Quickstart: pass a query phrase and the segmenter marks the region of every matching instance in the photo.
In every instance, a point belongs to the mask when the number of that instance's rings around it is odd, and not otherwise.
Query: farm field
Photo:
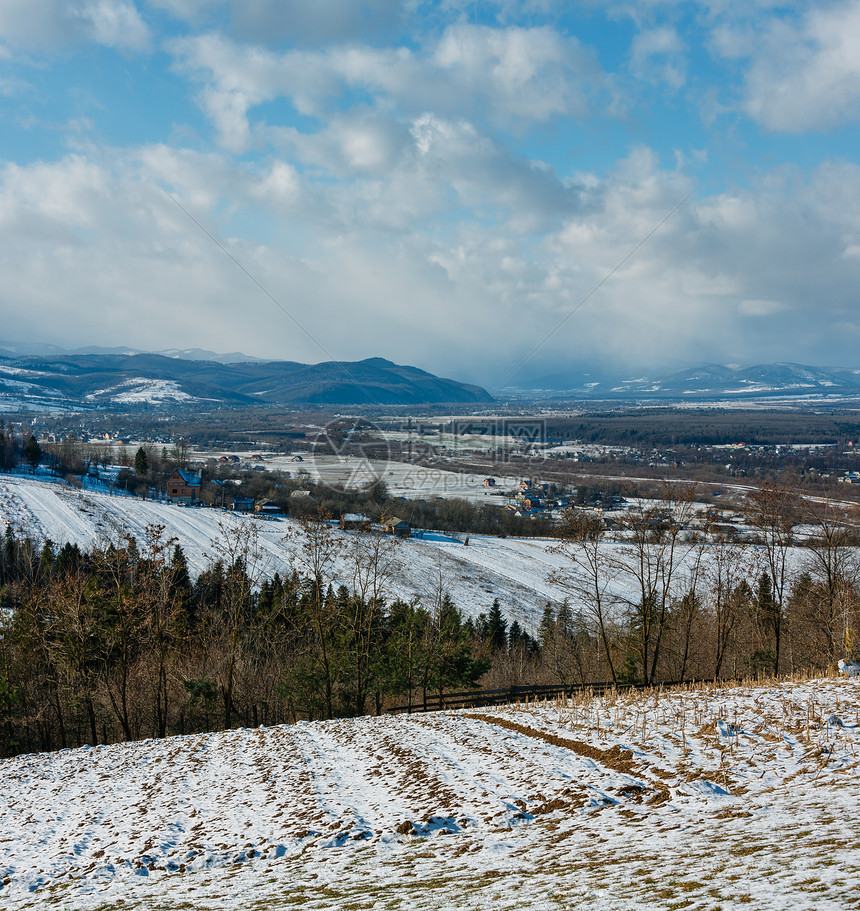
[[[502,505],[506,502],[501,494],[515,492],[521,478],[493,475],[498,485],[491,490],[482,486],[486,475],[463,473],[406,462],[373,460],[343,455],[327,455],[314,453],[299,465],[292,462],[290,457],[271,456],[266,460],[266,466],[295,474],[303,471],[313,480],[332,485],[362,486],[377,480],[383,481],[392,495],[413,499],[438,496],[462,498],[479,504],[489,503]]]
[[[415,908],[540,909],[722,908],[860,908],[860,847],[855,821],[860,792],[860,681],[814,680],[581,697],[577,701],[409,716],[351,719],[181,737],[18,757],[0,762],[0,904],[7,909]]]

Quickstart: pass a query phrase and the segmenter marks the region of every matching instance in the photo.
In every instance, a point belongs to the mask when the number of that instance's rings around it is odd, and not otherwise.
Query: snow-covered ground
[[[0,530],[10,523],[14,529],[42,542],[48,539],[59,545],[69,540],[87,548],[117,540],[126,533],[144,541],[148,525],[164,526],[163,539],[175,538],[184,549],[192,575],[196,576],[217,556],[219,543],[234,528],[250,525],[258,532],[259,556],[254,569],[263,577],[298,569],[303,536],[300,523],[287,518],[265,520],[215,509],[192,508],[88,490],[80,491],[61,484],[4,475],[0,477]],[[544,539],[500,538],[476,535],[454,537],[427,531],[397,545],[396,570],[387,590],[389,597],[418,598],[428,605],[436,603],[440,589],[447,590],[466,615],[473,616],[487,611],[497,597],[506,616],[534,634],[546,602],[558,603],[572,595],[571,589],[548,580],[553,571],[577,572],[568,558],[547,550],[554,542]],[[353,575],[349,549],[355,533],[336,532],[342,548],[331,568],[333,585],[350,585]],[[623,601],[638,598],[635,577],[608,565],[608,593]],[[624,545],[608,541],[604,546],[607,558],[623,562]],[[800,568],[806,555],[798,547],[789,555],[792,569]],[[687,547],[687,564],[692,564],[698,556],[698,548]],[[762,570],[750,569],[752,579]]]
[[[740,908],[771,909],[848,908],[860,905],[860,835],[856,824],[860,787],[860,681],[821,679],[798,683],[585,697],[580,702],[298,724],[16,757],[0,764],[0,904],[5,909],[79,909],[386,908],[537,909]]]
[[[407,462],[388,460],[374,460],[351,456],[311,453],[304,453],[302,463],[292,462],[293,456],[271,456],[266,458],[265,467],[286,471],[295,476],[305,472],[309,478],[324,484],[358,487],[380,480],[384,482],[392,495],[412,499],[440,497],[465,499],[475,503],[503,505],[511,501],[503,496],[517,490],[521,477],[493,475],[497,486],[490,488],[482,486],[487,475],[453,471]]]
[[[165,538],[176,538],[184,550],[193,576],[204,570],[228,530],[249,523],[257,530],[260,550],[257,570],[268,575],[288,572],[295,563],[302,539],[300,524],[287,518],[263,520],[213,509],[190,508],[165,503],[85,491],[29,479],[0,476],[0,530],[10,523],[14,529],[40,541],[50,539],[58,545],[70,540],[88,548],[115,540],[125,532],[143,540],[148,525],[163,525]],[[546,552],[548,541],[470,536],[468,546],[452,537],[426,532],[423,537],[400,542],[396,559],[398,570],[389,588],[390,596],[418,597],[430,605],[435,602],[440,586],[449,591],[459,607],[470,616],[487,610],[498,596],[508,617],[533,631],[547,600],[559,601],[566,595],[562,587],[548,583],[549,572],[564,565],[564,559]],[[344,547],[333,566],[334,584],[350,584],[352,578],[349,551],[352,533],[334,532]]]
[[[189,402],[194,397],[184,392],[176,381],[141,377],[130,378],[115,386],[95,392],[84,397],[88,401],[111,401],[115,403],[138,404],[143,403],[158,404],[166,401],[181,402]]]

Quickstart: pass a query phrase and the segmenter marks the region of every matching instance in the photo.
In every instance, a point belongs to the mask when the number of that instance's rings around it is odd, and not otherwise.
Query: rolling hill
[[[483,388],[442,378],[411,366],[398,365],[378,357],[356,362],[326,362],[314,365],[283,361],[262,361],[227,363],[152,354],[110,354],[66,354],[54,356],[0,357],[0,411],[37,410],[125,410],[156,405],[164,408],[316,404],[321,405],[406,405],[483,403],[493,400]]]

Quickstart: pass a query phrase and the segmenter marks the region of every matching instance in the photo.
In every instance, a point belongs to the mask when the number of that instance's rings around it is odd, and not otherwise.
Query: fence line
[[[612,690],[623,691],[634,689],[648,689],[695,684],[714,683],[712,679],[690,679],[682,681],[666,681],[655,684],[629,683],[615,684],[609,681],[580,684],[532,686],[517,686],[493,690],[467,691],[448,693],[428,693],[425,699],[422,695],[411,704],[397,705],[386,709],[387,714],[419,713],[449,709],[470,708],[517,703],[534,699],[568,698],[575,693],[590,691],[596,694],[602,694]],[[733,682],[729,680],[720,680],[721,684]]]

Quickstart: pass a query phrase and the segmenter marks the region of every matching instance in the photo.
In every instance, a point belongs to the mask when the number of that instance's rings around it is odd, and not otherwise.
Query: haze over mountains
[[[860,370],[851,368],[810,366],[788,363],[776,363],[750,366],[713,364],[679,371],[662,377],[637,376],[629,378],[603,375],[594,371],[558,373],[537,378],[511,388],[516,391],[551,398],[580,398],[606,400],[702,401],[733,399],[748,401],[778,397],[807,398],[857,398],[860,393]]]
[[[22,346],[0,342],[0,410],[8,412],[23,410],[111,410],[157,406],[161,408],[230,406],[339,405],[369,406],[491,403],[495,397],[482,387],[439,377],[426,371],[377,357],[355,362],[325,362],[313,365],[287,361],[266,361],[236,352],[225,355],[199,349],[169,349],[152,354],[129,348],[91,348],[67,351],[46,345]],[[707,365],[660,376],[620,376],[577,370],[516,380],[496,392],[495,398],[524,397],[538,399],[647,402],[749,402],[775,399],[840,401],[860,398],[860,369],[779,363],[753,366]]]

